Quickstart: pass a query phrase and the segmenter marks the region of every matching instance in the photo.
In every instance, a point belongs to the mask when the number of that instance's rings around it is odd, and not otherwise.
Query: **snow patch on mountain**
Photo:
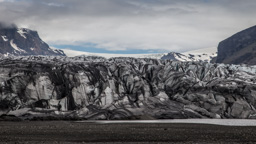
[[[187,58],[187,56],[180,53],[172,52],[170,53],[169,53],[165,55],[162,57],[160,58],[163,59],[167,59],[181,61],[191,61],[191,58],[190,60],[188,56]]]
[[[2,38],[5,42],[8,41],[7,37],[6,36],[2,36]]]
[[[13,38],[10,42],[10,44],[15,50],[20,52],[27,53],[26,51],[18,47],[13,41]]]
[[[215,48],[209,48],[201,49],[190,51],[189,51],[182,53],[172,52],[165,55],[160,59],[169,59],[179,61],[184,61],[182,62],[189,61],[197,61],[210,62],[213,58],[217,56],[217,48],[213,47]]]
[[[28,38],[24,35],[28,32],[23,31],[26,29],[21,28],[20,29],[19,28],[17,32],[21,35],[19,36],[21,36],[26,39]]]
[[[66,54],[61,50],[53,47],[50,47],[49,50],[53,51],[55,53],[59,54],[60,53],[64,55]]]
[[[213,48],[207,48],[195,50],[182,53],[182,54],[188,56],[186,57],[190,57],[188,58],[193,60],[191,61],[201,61],[199,60],[210,62],[212,58],[217,56],[217,48],[215,47],[211,47]]]
[[[2,56],[7,57],[11,55],[11,54],[7,52],[7,53]]]
[[[52,55],[57,56],[62,55],[60,56],[65,56],[65,54],[60,50],[55,50],[49,49],[48,50],[49,46],[48,44],[43,42],[41,38],[39,36],[37,31],[31,30],[24,28],[18,28],[15,27],[11,28],[1,28],[0,31],[0,53],[1,57],[4,56],[9,56],[9,54],[16,56],[20,56],[37,55]]]

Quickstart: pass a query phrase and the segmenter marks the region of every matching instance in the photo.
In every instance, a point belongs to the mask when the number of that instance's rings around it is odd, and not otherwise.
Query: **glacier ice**
[[[139,118],[145,116],[155,119],[173,119],[196,118],[255,118],[256,113],[255,109],[256,103],[256,70],[255,66],[237,65],[212,64],[205,62],[185,62],[140,58],[114,58],[106,59],[102,57],[87,56],[71,57],[35,56],[29,56],[25,57],[2,57],[0,61],[0,108],[1,114],[9,114],[24,118],[47,116],[64,117],[81,117],[87,119],[120,119]]]

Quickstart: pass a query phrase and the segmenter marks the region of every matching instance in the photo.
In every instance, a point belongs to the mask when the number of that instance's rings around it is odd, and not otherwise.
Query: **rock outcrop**
[[[45,57],[32,56],[26,57],[3,58],[0,62],[0,114],[14,115],[21,118],[30,118],[47,116],[62,117],[76,117],[90,119],[123,119],[136,116],[150,117],[158,119],[187,118],[255,118],[256,96],[256,67],[251,67],[243,65],[235,65],[213,64],[205,62],[183,62],[166,60],[146,59],[124,58],[116,58],[106,59],[98,57],[76,57],[72,58],[64,57]]]
[[[45,42],[41,40],[37,32],[35,31],[23,28],[11,27],[2,27],[0,22],[0,54],[4,55],[5,56],[11,55],[18,56],[39,55],[46,55],[61,56],[65,56],[64,52],[62,50],[50,48]]]
[[[181,61],[187,61],[188,59],[188,57],[180,53],[172,52],[169,53],[161,57],[162,60],[166,60]]]
[[[216,61],[217,63],[234,64],[244,64],[255,65],[256,63],[256,26],[252,26],[254,27],[249,28],[238,33],[234,35],[219,43],[218,50],[218,55]]]

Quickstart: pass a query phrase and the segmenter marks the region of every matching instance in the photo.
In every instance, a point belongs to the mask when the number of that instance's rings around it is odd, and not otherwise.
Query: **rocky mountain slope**
[[[27,29],[23,28],[11,27],[5,27],[0,25],[0,55],[4,56],[13,55],[17,56],[36,55],[48,55],[61,56],[65,56],[64,52],[62,50],[52,49],[45,42],[41,40],[37,32]]]
[[[255,118],[256,114],[256,67],[252,66],[238,65],[211,64],[206,62],[183,62],[167,60],[125,58],[116,58],[106,59],[102,57],[85,57],[83,56],[71,58],[67,57],[52,57],[31,56],[27,57],[2,58],[0,61],[0,108],[1,114],[14,115],[26,119],[49,116],[58,117],[79,117],[87,119],[124,119],[134,117],[154,118],[158,119],[169,118]]]
[[[218,50],[218,54],[216,62],[218,63],[235,64],[244,64],[255,65],[256,63],[256,26],[254,26],[252,27],[247,29],[237,33],[237,34],[234,35],[219,43]]]

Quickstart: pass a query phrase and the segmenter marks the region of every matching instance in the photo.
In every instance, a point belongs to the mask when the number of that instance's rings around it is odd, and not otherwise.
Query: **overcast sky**
[[[256,0],[0,0],[0,21],[7,23],[14,23],[18,26],[37,30],[42,39],[50,45],[59,48],[67,48],[95,52],[132,53],[166,52],[173,51],[180,52],[203,48],[216,47],[220,41],[246,28],[256,25],[256,21],[255,17],[256,11]]]

